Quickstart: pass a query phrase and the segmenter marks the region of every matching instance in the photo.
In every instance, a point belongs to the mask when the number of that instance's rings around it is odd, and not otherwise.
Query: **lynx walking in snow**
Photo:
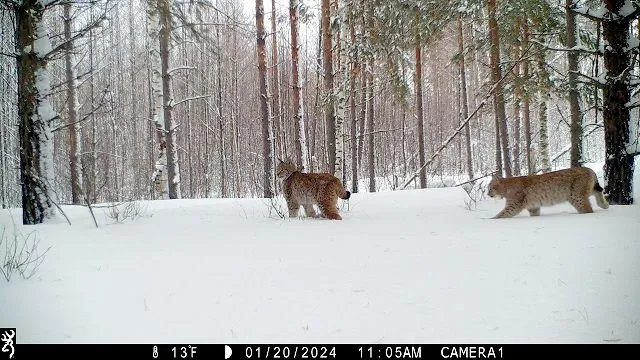
[[[328,173],[301,173],[291,160],[284,161],[280,160],[277,169],[277,176],[283,180],[283,189],[289,212],[289,217],[297,217],[301,204],[304,208],[305,212],[308,217],[317,217],[315,210],[313,206],[317,204],[321,212],[321,216],[329,219],[342,220],[338,212],[337,203],[337,198],[349,199],[351,193],[344,189],[339,179]]]
[[[592,194],[600,208],[606,209],[609,205],[603,194],[594,171],[585,167],[574,167],[544,174],[506,178],[500,178],[494,175],[489,185],[488,195],[492,197],[499,196],[506,199],[505,208],[493,218],[504,218],[513,217],[526,208],[532,216],[540,216],[540,206],[550,206],[568,201],[580,213],[593,213],[589,198]]]

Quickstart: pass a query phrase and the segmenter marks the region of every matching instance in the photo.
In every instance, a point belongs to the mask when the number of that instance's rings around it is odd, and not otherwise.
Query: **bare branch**
[[[167,73],[170,74],[176,71],[185,70],[195,70],[198,68],[196,67],[186,66],[183,66],[174,68],[168,70]]]
[[[396,128],[394,129],[387,129],[377,130],[367,133],[361,134],[357,136],[356,135],[356,139],[367,136],[380,133],[392,132],[402,130],[402,128]],[[345,142],[351,141],[353,139],[349,138],[347,138],[346,137]]]
[[[10,53],[0,52],[0,56],[1,55],[9,57],[16,58],[20,55],[18,55],[14,53]]]
[[[212,95],[200,95],[202,96],[198,96],[184,99],[179,101],[174,104],[170,105],[172,109],[181,104],[188,101],[196,100],[206,98],[214,96]]]
[[[499,81],[495,82],[479,104],[471,114],[459,125],[451,136],[449,136],[428,160],[416,171],[412,177],[405,182],[401,188],[402,189],[406,188],[414,179],[418,177],[421,171],[432,163],[450,143],[454,140],[456,136],[460,134],[464,128],[475,115],[479,112],[481,108],[485,106],[489,98],[495,91],[500,83],[502,83],[512,72],[515,67],[519,65],[520,61],[517,61],[503,74]],[[522,59],[528,52],[531,49],[532,45],[523,53]]]
[[[106,17],[107,11],[103,12],[95,21],[84,28],[70,38],[58,44],[55,48],[45,55],[45,58],[49,58],[51,57],[63,49],[67,47],[68,44],[80,38],[85,36],[89,31],[99,26]]]

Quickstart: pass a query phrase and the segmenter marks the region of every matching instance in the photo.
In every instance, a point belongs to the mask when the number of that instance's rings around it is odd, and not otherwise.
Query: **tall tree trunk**
[[[629,37],[629,29],[633,14],[623,14],[623,8],[631,0],[604,0],[606,9],[612,16],[604,16],[603,24],[603,39],[609,45],[604,48],[604,63],[606,70],[605,84],[603,92],[603,117],[605,129],[605,142],[606,152],[604,169],[606,182],[605,191],[609,196],[609,200],[613,204],[627,205],[633,203],[632,187],[634,166],[634,155],[630,140],[630,112],[627,106],[630,100],[630,62],[631,52],[638,50],[630,46]]]
[[[139,165],[143,164],[145,151],[144,141],[139,141],[140,137],[140,126],[147,122],[138,122],[139,118],[137,112],[138,106],[137,101],[138,91],[133,90],[137,88],[136,79],[136,73],[140,70],[135,65],[136,57],[132,54],[136,54],[136,44],[135,37],[136,33],[134,25],[134,17],[137,21],[137,14],[134,13],[134,0],[129,0],[128,34],[130,39],[130,46],[129,50],[130,54],[130,80],[129,84],[130,88],[130,94],[131,108],[130,121],[133,127],[133,139],[132,143],[134,147],[134,154],[131,159],[131,164],[135,170],[134,177],[134,193],[136,198],[145,198],[141,189],[141,181],[144,177],[142,171],[144,167]]]
[[[376,192],[375,169],[375,159],[374,116],[374,78],[373,74],[374,64],[374,58],[371,58],[368,68],[368,91],[369,93],[367,99],[367,125],[368,153],[369,187],[370,192]]]
[[[266,34],[264,24],[264,8],[262,0],[256,0],[256,11],[257,47],[259,90],[259,96],[261,116],[261,124],[263,144],[263,195],[266,199],[274,197],[273,180],[273,166],[272,162],[273,156],[273,136],[270,121],[270,117],[269,98],[267,84],[267,67],[265,43]]]
[[[294,136],[295,144],[295,160],[298,168],[309,171],[308,153],[306,141],[306,133],[304,121],[303,106],[300,94],[301,86],[299,76],[299,56],[298,33],[298,0],[289,0],[289,6],[291,41],[292,75],[292,99],[293,107],[292,111],[294,119],[294,126],[295,132]]]
[[[330,0],[321,0],[321,7],[322,46],[323,52],[323,73],[324,77],[323,82],[324,86],[324,113],[327,132],[326,137],[328,160],[328,169],[331,174],[335,174],[336,152],[336,123],[334,106],[333,71],[333,59],[331,21]]]
[[[336,137],[335,141],[336,147],[336,153],[334,167],[334,175],[341,180],[343,184],[346,184],[345,170],[345,162],[344,158],[345,154],[344,148],[345,142],[345,130],[344,126],[346,115],[346,109],[348,101],[349,71],[349,63],[347,59],[346,33],[343,29],[338,32],[337,50],[338,48],[338,63],[337,65],[340,76],[338,77],[339,81],[335,90],[336,94],[334,98],[336,110],[335,116],[336,126]]]
[[[240,151],[239,130],[240,107],[238,83],[239,72],[238,55],[237,32],[232,32],[233,53],[232,57],[233,69],[233,82],[234,104],[234,117],[232,121],[232,135],[233,139],[232,142],[233,146],[232,147],[234,160],[236,196],[241,197],[242,191],[241,182],[240,159],[241,155]]]
[[[349,80],[349,89],[350,129],[351,162],[352,174],[352,185],[351,189],[353,193],[358,193],[358,148],[356,106],[356,82],[358,75],[360,72],[360,66],[358,58],[358,51],[357,47],[354,51]],[[355,25],[354,12],[356,11],[352,1],[350,12],[350,21],[349,25],[350,31],[350,40],[353,45],[356,41]]]
[[[577,51],[567,51],[568,78],[569,86],[568,97],[570,116],[570,127],[571,147],[570,158],[572,167],[581,166],[582,162],[582,128],[579,99],[579,94],[577,89],[578,55]],[[566,0],[565,5],[567,29],[567,33],[566,48],[571,49],[577,45],[578,30],[576,24],[575,14],[572,10],[574,6],[574,0]]]
[[[53,146],[52,121],[57,117],[48,99],[51,89],[46,56],[51,49],[48,33],[43,22],[44,8],[40,0],[25,0],[15,6],[17,63],[18,85],[18,107],[20,147],[20,176],[22,191],[23,224],[38,224],[54,216],[55,212],[50,190],[53,180]]]
[[[96,116],[95,89],[95,77],[91,75],[89,82],[89,96],[91,107],[90,113],[91,127],[91,135],[90,139],[91,143],[91,159],[90,163],[91,177],[90,188],[91,198],[91,202],[97,202],[99,197],[97,180],[99,168],[98,163],[98,126]],[[96,38],[93,29],[91,29],[89,35],[89,71],[92,72],[98,71],[94,68],[95,62],[94,64]],[[90,19],[92,23],[94,20],[94,8],[90,7]]]
[[[368,86],[371,86],[368,83],[368,75],[367,63],[364,59],[361,64],[361,81],[362,87],[360,99],[360,111],[358,115],[358,146],[358,162],[359,166],[362,166],[363,160],[364,142],[365,134],[366,114],[367,106]]]
[[[282,124],[283,124],[281,111],[280,90],[280,82],[278,56],[277,35],[276,17],[277,19],[276,0],[271,0],[271,22],[272,42],[271,55],[273,84],[272,91],[272,108],[273,118],[272,122],[275,139],[275,147],[277,156],[283,157],[288,154],[286,149],[285,132]]]
[[[155,125],[156,139],[156,144],[158,147],[158,154],[156,158],[155,169],[152,178],[155,185],[156,193],[156,198],[163,199],[168,199],[167,156],[167,135],[166,124],[164,119],[163,102],[163,82],[160,49],[160,42],[161,32],[159,8],[158,0],[149,1],[147,12],[150,42],[149,40],[149,52],[151,71],[151,80],[150,84],[151,90],[152,114],[152,118]]]
[[[154,70],[154,60],[157,54],[157,37],[157,15],[152,11],[153,7],[151,1],[147,1],[145,8],[146,15],[145,28],[145,35],[144,37],[146,54],[145,59],[147,87],[147,99],[148,109],[147,118],[151,120],[146,128],[148,137],[146,142],[148,147],[148,161],[149,169],[154,169],[151,179],[153,185],[148,186],[148,195],[151,200],[155,199],[161,186],[161,173],[156,166],[157,159],[155,153],[156,146],[155,141],[158,137],[156,117],[156,93],[154,89],[159,88],[155,85]],[[90,41],[89,46],[91,55],[92,32],[90,32]],[[151,35],[155,34],[155,38]],[[89,58],[91,62],[91,56]]]
[[[185,116],[187,132],[186,145],[186,156],[188,175],[189,179],[188,186],[189,189],[188,198],[194,198],[195,186],[195,175],[193,170],[192,149],[196,144],[194,145],[191,116],[192,112],[191,101],[187,101],[184,106],[186,107],[185,112]],[[188,71],[184,75],[184,94],[190,94],[191,77]],[[189,66],[189,55],[187,50],[187,46],[182,46],[182,55],[183,61],[182,66],[187,67]],[[183,28],[182,31],[182,36],[185,41],[187,38],[187,29]],[[217,26],[215,30],[219,30]]]
[[[64,28],[65,40],[67,44],[65,51],[65,69],[67,93],[67,107],[69,135],[69,158],[72,200],[73,204],[82,204],[82,176],[81,167],[79,161],[81,150],[80,132],[77,113],[79,105],[77,99],[75,72],[73,62],[74,44],[71,33],[72,32],[71,3],[66,3],[63,5],[64,17]]]
[[[532,160],[531,147],[531,143],[532,141],[531,136],[530,113],[530,93],[526,90],[523,95],[523,119],[525,143],[525,147],[524,151],[527,165],[527,174],[530,175],[534,173],[534,165]],[[528,48],[529,38],[529,28],[526,19],[523,23],[523,48]],[[529,78],[529,61],[523,61],[523,78],[528,81]]]
[[[540,147],[541,169],[543,172],[547,172],[551,170],[549,153],[548,130],[548,108],[547,103],[549,96],[549,90],[550,86],[549,81],[549,75],[546,66],[544,51],[544,49],[540,48],[537,53],[538,61],[537,60],[539,81],[538,88],[539,106],[538,111],[540,131]]]
[[[513,126],[513,170],[514,176],[519,176],[521,173],[521,166],[520,157],[521,153],[520,144],[520,129],[521,115],[522,87],[522,80],[520,72],[521,64],[517,64],[513,70],[514,79],[513,116],[514,121]],[[513,61],[519,61],[521,54],[521,46],[519,42],[513,46]],[[520,30],[520,21],[518,19],[515,36],[518,37]]]
[[[415,48],[415,67],[414,82],[416,98],[415,97],[416,107],[417,130],[418,134],[418,147],[420,174],[419,176],[420,180],[420,188],[422,189],[426,188],[426,170],[423,166],[426,160],[425,155],[424,129],[423,120],[423,103],[422,80],[422,58],[420,37],[417,36]]]
[[[217,76],[217,108],[218,128],[220,139],[219,149],[220,167],[220,185],[221,197],[225,198],[229,196],[228,192],[226,154],[226,147],[224,131],[223,110],[223,88],[222,83],[223,79],[222,74],[222,51],[220,35],[220,27],[216,26],[216,40],[217,54],[216,58]],[[219,24],[219,17],[218,12],[216,9],[215,21]],[[275,73],[277,76],[277,69]]]
[[[177,152],[177,143],[176,126],[174,126],[172,115],[172,107],[173,99],[171,89],[171,76],[169,72],[170,51],[171,39],[171,27],[172,23],[171,16],[171,7],[170,0],[158,0],[158,7],[160,19],[159,43],[161,63],[162,85],[163,108],[164,116],[164,126],[166,133],[166,150],[169,199],[177,199],[181,197],[179,164]]]
[[[494,121],[495,143],[494,142],[495,150],[495,155],[496,173],[503,177],[504,174],[502,156],[502,152],[500,138],[501,140],[500,133],[500,127],[499,122],[494,116]],[[495,97],[493,101],[494,103],[494,110],[495,108]]]
[[[499,82],[502,77],[500,65],[500,45],[498,24],[496,18],[497,0],[487,0],[487,4],[489,17],[489,30],[491,46],[490,54],[491,79],[494,84],[498,83],[495,89],[493,99],[495,120],[500,133],[501,152],[503,160],[504,175],[508,177],[512,177],[511,161],[508,140],[505,105],[503,87]]]
[[[468,102],[466,78],[465,57],[464,41],[463,36],[462,20],[460,15],[457,16],[457,31],[459,59],[460,89],[462,119],[466,119],[468,116]],[[470,126],[468,122],[465,126],[465,139],[466,161],[467,172],[469,179],[473,179],[473,166],[471,146]]]

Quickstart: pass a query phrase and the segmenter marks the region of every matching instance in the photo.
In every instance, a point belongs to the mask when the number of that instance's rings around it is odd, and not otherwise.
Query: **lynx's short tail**
[[[343,193],[338,195],[341,199],[346,200],[350,198],[351,194],[352,193],[347,190],[343,189]]]
[[[596,182],[593,189],[593,195],[595,196],[596,200],[598,206],[603,209],[607,209],[609,207],[609,203],[608,202],[604,196],[603,191],[603,189],[597,181]]]

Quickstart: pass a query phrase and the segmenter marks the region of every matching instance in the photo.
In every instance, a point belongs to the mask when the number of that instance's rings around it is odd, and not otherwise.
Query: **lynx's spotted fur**
[[[540,216],[540,206],[550,206],[568,201],[579,213],[593,213],[589,198],[592,194],[600,208],[606,209],[609,205],[602,193],[603,189],[598,183],[595,171],[585,167],[574,167],[544,174],[506,178],[501,178],[494,176],[489,185],[488,195],[491,197],[498,196],[506,199],[505,208],[493,218],[505,218],[512,217],[527,209],[531,216]]]
[[[299,207],[302,205],[308,217],[317,217],[314,204],[318,205],[322,217],[337,220],[343,220],[338,212],[337,203],[338,197],[345,199],[349,199],[351,193],[344,189],[339,179],[328,173],[302,173],[297,168],[290,160],[284,161],[280,160],[277,169],[277,176],[283,180],[283,189],[289,212],[290,217],[298,217]]]

